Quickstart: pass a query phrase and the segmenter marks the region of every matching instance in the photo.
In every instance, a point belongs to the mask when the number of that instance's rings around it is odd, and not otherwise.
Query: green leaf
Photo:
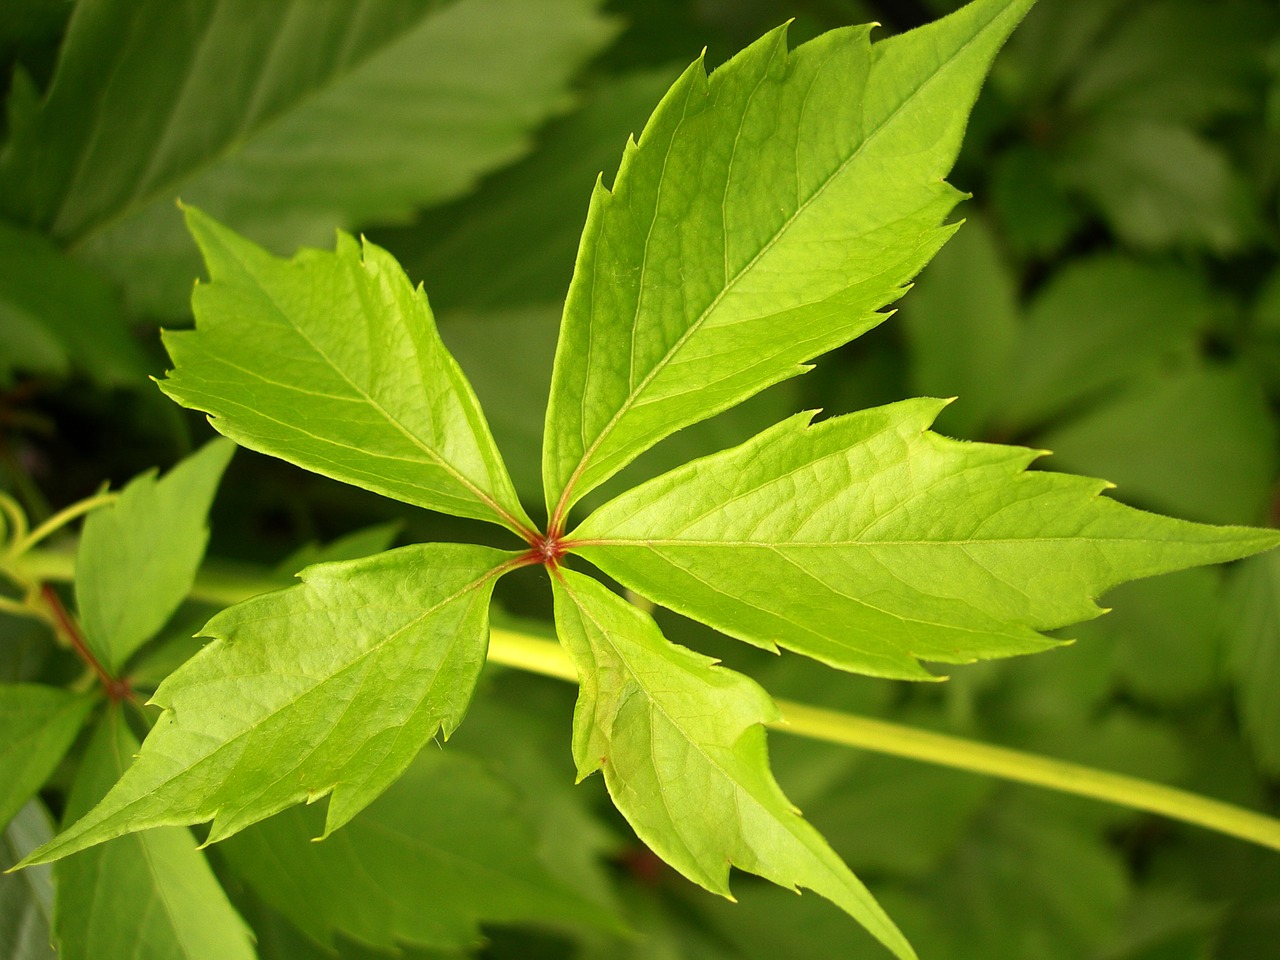
[[[28,870],[12,873],[0,873],[0,955],[12,960],[56,960],[57,956],[52,946],[52,917],[54,893],[51,866],[41,865]],[[51,818],[41,802],[34,799],[24,805],[0,835],[0,870],[6,871],[53,835],[53,826]]]
[[[0,383],[8,382],[16,371],[65,376],[73,365],[97,383],[107,386],[141,386],[145,381],[148,365],[136,343],[130,338],[114,291],[96,274],[64,256],[46,237],[0,222],[0,261],[6,265],[0,276]]]
[[[4,731],[0,744],[0,829],[10,821],[32,794],[42,786],[61,760],[75,738],[94,703],[94,698],[38,684],[2,684],[0,688],[0,730]]]
[[[1223,623],[1226,636],[1226,666],[1235,687],[1239,712],[1245,735],[1259,766],[1271,775],[1280,775],[1280,699],[1275,695],[1280,683],[1280,554],[1250,559],[1234,572],[1223,611]]]
[[[179,463],[158,481],[153,471],[136,478],[125,487],[117,501],[92,513],[85,522],[76,560],[75,581],[77,606],[88,646],[109,671],[118,672],[133,653],[162,628],[189,592],[205,552],[208,539],[207,515],[224,471],[236,447],[221,438],[205,445],[201,450]]]
[[[1066,469],[1103,475],[1116,483],[1119,496],[1142,505],[1216,523],[1257,522],[1266,512],[1277,470],[1277,428],[1268,401],[1252,373],[1247,368],[1207,365],[1133,384],[1114,399],[1035,438],[1055,453],[1055,463]]]
[[[1229,254],[1253,242],[1262,231],[1251,187],[1220,146],[1179,124],[1121,116],[1101,119],[1080,132],[1068,145],[1060,170],[1063,180],[1090,198],[1121,240],[1137,248],[1156,250],[1174,247],[1204,247],[1219,255]]]
[[[805,804],[806,816],[821,829],[828,842],[854,867],[867,874],[924,877],[937,874],[943,860],[962,840],[977,810],[992,793],[993,782],[934,766],[885,757],[861,756],[845,777],[822,795]]]
[[[777,719],[778,710],[763,689],[746,677],[713,665],[714,661],[669,643],[648,616],[594,580],[565,569],[553,578],[557,630],[578,667],[581,687],[574,723],[573,750],[580,779],[602,768],[610,794],[641,840],[690,879],[728,898],[730,866],[756,873],[787,888],[806,887],[839,905],[900,958],[913,958],[915,953],[871,895],[786,799],[769,771],[763,723]]]
[[[1220,685],[1220,630],[1217,622],[1221,605],[1219,570],[1196,569],[1120,586],[1105,597],[1111,614],[1076,630],[1081,642],[1098,643],[1113,651],[1115,671],[1123,686],[1139,700],[1161,706],[1178,706],[1209,694]]]
[[[1264,0],[1239,0],[1208,4],[1194,0],[1156,0],[1136,7],[1118,20],[1103,43],[1080,63],[1066,99],[1067,109],[1079,113],[1097,112],[1202,124],[1224,113],[1251,114],[1256,108],[1256,90],[1265,78],[1265,48],[1278,27],[1275,7]]]
[[[416,207],[463,193],[483,173],[520,155],[535,124],[567,106],[567,80],[614,32],[591,0],[554,0],[533,6],[522,0],[367,0],[308,4],[303,15],[288,5],[219,0],[190,11],[162,0],[89,0],[77,6],[47,97],[23,124],[15,124],[12,141],[0,160],[0,196],[9,213],[78,245],[81,255],[105,268],[127,288],[136,308],[168,314],[183,313],[195,265],[172,202],[179,193],[276,250],[323,241],[337,224],[404,218]]]
[[[519,533],[533,527],[518,499],[470,384],[439,338],[425,294],[413,288],[395,260],[383,249],[340,233],[336,253],[306,250],[290,261],[279,260],[198,211],[188,209],[188,223],[205,256],[213,283],[199,286],[193,299],[197,330],[166,333],[164,340],[176,367],[160,387],[181,404],[208,412],[216,429],[243,445],[314,471],[421,507],[500,523]]]
[[[1046,259],[1056,253],[1084,221],[1084,211],[1067,193],[1057,175],[1053,159],[1044,149],[1020,144],[1000,154],[991,165],[988,189],[991,202],[1010,246],[1023,255]]]
[[[89,960],[120,955],[123,944],[128,944],[128,955],[135,960],[253,960],[252,934],[234,910],[188,829],[169,827],[125,837],[58,863],[54,872],[58,890],[53,921],[61,960]],[[67,806],[68,819],[78,817],[100,799],[130,765],[139,745],[117,706],[97,726],[80,765]]]
[[[582,232],[582,197],[601,171],[616,161],[617,145],[638,130],[679,69],[662,67],[594,81],[579,111],[540,130],[538,148],[521,162],[488,178],[475,193],[425,212],[413,226],[401,230],[381,231],[374,239],[392,250],[411,275],[422,279],[443,319],[453,310],[490,311],[524,307],[534,304],[554,304],[557,322]],[[551,353],[537,375],[547,383],[554,350],[554,329]]]
[[[510,555],[480,546],[435,544],[405,547],[361,560],[312,567],[302,573],[302,585],[254,598],[225,610],[206,625],[205,634],[217,638],[160,685],[151,701],[164,710],[134,764],[99,805],[30,858],[30,863],[51,860],[123,834],[154,826],[213,822],[207,842],[217,841],[293,804],[330,795],[325,834],[339,828],[394,781],[438,730],[447,738],[462,718],[487,651],[489,598],[498,567]]]
[[[871,47],[867,26],[832,31],[788,53],[784,28],[771,32],[708,77],[700,59],[685,72],[659,104],[637,144],[629,143],[612,191],[596,186],[566,307],[547,418],[543,473],[553,530],[574,502],[661,438],[729,407],[773,383],[803,372],[804,362],[856,337],[885,319],[880,309],[894,300],[951,232],[941,224],[961,194],[942,181],[954,161],[969,110],[992,57],[1030,5],[1029,0],[979,0],[943,20]]]
[[[917,399],[810,424],[811,414],[799,414],[739,447],[694,462],[637,488],[598,510],[565,542],[631,590],[760,647],[784,646],[842,669],[904,679],[930,679],[916,658],[953,663],[1032,652],[1057,645],[1037,632],[1092,618],[1102,612],[1092,599],[1117,583],[1186,567],[1234,559],[1277,545],[1280,535],[1273,531],[1209,527],[1142,513],[1100,496],[1106,482],[1024,469],[1040,454],[1024,448],[957,442],[927,431],[945,401]]]
[[[363,558],[389,549],[400,532],[401,524],[396,521],[371,526],[358,530],[327,543],[312,542],[305,544],[275,566],[275,572],[290,580],[299,570],[311,565]]]
[[[440,323],[440,331],[448,349],[471,374],[473,386],[489,416],[494,437],[510,465],[513,483],[524,503],[537,503],[542,495],[539,462],[547,395],[559,321],[559,305],[547,304],[486,311],[456,311]]]
[[[940,960],[1070,960],[1101,955],[1119,931],[1131,881],[1115,845],[1036,798],[1014,793],[993,806],[946,865],[923,883],[907,887],[913,901],[901,902],[896,890],[890,889],[884,897],[925,955]]]
[[[539,922],[602,925],[608,915],[552,877],[533,854],[534,834],[518,812],[513,790],[484,770],[480,763],[453,752],[424,751],[401,779],[338,834],[321,843],[311,842],[321,823],[318,810],[290,808],[219,845],[219,852],[260,897],[318,942],[332,945],[335,932],[372,946],[393,950],[402,943],[443,949],[479,943],[481,923]]]
[[[1020,328],[1016,278],[999,247],[997,238],[984,219],[970,219],[923,273],[901,311],[911,351],[911,385],[915,392],[935,396],[957,396],[961,401],[943,415],[950,431],[976,439],[1000,409]]]
[[[1195,336],[1206,326],[1216,306],[1200,274],[1174,264],[1150,264],[1117,253],[1073,260],[1045,284],[1028,308],[1018,347],[1008,370],[1008,395],[999,415],[1008,428],[1024,428],[1063,413],[1109,389],[1129,383],[1178,355],[1191,353]]]
[[[560,881],[617,915],[622,908],[614,893],[614,872],[609,861],[618,855],[623,842],[613,820],[604,820],[603,787],[597,792],[575,783],[573,758],[564,747],[564,733],[571,719],[576,690],[557,682],[517,671],[505,671],[487,678],[452,744],[481,760],[520,793],[520,811],[537,832],[539,859]]]

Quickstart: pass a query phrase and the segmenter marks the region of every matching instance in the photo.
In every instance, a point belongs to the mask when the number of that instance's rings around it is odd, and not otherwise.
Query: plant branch
[[[88,646],[80,626],[62,603],[54,588],[46,583],[40,588],[40,595],[52,615],[51,620],[55,628],[68,642],[83,662],[90,668],[101,684],[108,698],[113,702],[129,699],[133,693],[127,680],[113,677]]]
[[[16,539],[11,548],[11,554],[20,555],[26,552],[50,535],[77,518],[115,501],[120,494],[109,492],[103,492],[71,504],[49,518],[21,539]]]
[[[769,726],[777,731],[1074,794],[1186,822],[1280,851],[1280,820],[1176,788],[1060,760],[876,719],[779,700],[783,719]],[[566,652],[558,643],[509,629],[492,628],[489,650],[490,662],[572,682],[578,678]],[[191,597],[210,603],[228,605],[279,587],[278,583],[240,568],[209,566],[197,578]],[[73,570],[72,555],[50,551],[36,551],[23,558],[22,573],[39,579],[70,580]]]

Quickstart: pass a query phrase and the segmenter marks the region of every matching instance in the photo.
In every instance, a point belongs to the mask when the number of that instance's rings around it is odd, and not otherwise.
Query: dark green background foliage
[[[622,146],[683,67],[706,45],[711,66],[789,17],[794,44],[840,24],[879,21],[886,36],[958,7],[948,0],[616,1],[600,9],[587,0],[364,0],[359,29],[336,34],[323,11],[288,22],[290,5],[221,2],[177,31],[145,26],[167,4],[83,0],[72,39],[80,67],[50,89],[71,7],[46,0],[0,0],[0,55],[8,105],[0,170],[0,486],[37,518],[160,463],[166,469],[209,439],[207,423],[174,407],[146,378],[167,369],[157,329],[190,325],[187,293],[201,266],[172,200],[179,194],[279,254],[330,242],[334,226],[363,230],[425,284],[446,342],[475,386],[522,499],[539,515],[539,445],[559,315],[595,174],[615,171]],[[1114,480],[1118,500],[1202,522],[1276,525],[1277,408],[1280,392],[1280,12],[1271,0],[1041,0],[996,61],[950,182],[975,196],[960,208],[967,222],[901,303],[899,316],[823,360],[814,372],[671,437],[591,495],[589,506],[687,460],[747,439],[801,408],[841,413],[910,396],[957,397],[936,428],[951,436],[1050,448],[1052,468]],[[398,939],[411,957],[811,960],[882,955],[881,948],[827,902],[737,876],[737,907],[691,886],[641,847],[608,803],[597,776],[574,788],[568,738],[574,691],[558,682],[491,668],[446,754],[429,756],[348,829],[313,849],[318,820],[295,809],[211,850],[194,884],[220,885],[255,934],[260,958],[384,957]],[[770,741],[777,779],[927,957],[937,960],[1260,960],[1280,944],[1280,855],[1112,807],[777,735]],[[1115,612],[1067,632],[1080,642],[1039,656],[952,668],[948,684],[908,684],[836,674],[800,657],[759,654],[672,614],[657,614],[666,636],[752,674],[773,694],[1108,767],[1280,814],[1280,555],[1127,584],[1103,600]],[[362,556],[395,542],[492,540],[486,526],[410,509],[261,456],[237,456],[213,505],[209,572],[248,571],[280,581],[312,560]],[[113,713],[73,745],[44,792],[3,831],[0,859],[12,864],[111,783],[135,736]],[[126,649],[100,651],[146,692],[197,647],[188,637],[215,610],[189,601],[164,625],[136,627]],[[0,876],[0,957],[45,958],[53,892],[48,871]],[[32,622],[0,613],[0,681],[66,685],[78,663]],[[519,573],[498,584],[498,607],[537,632],[551,607],[536,573]],[[56,757],[90,708],[70,694],[42,705],[54,719],[33,751]],[[251,49],[281,35],[271,80],[252,89],[235,73],[235,48]],[[99,74],[127,35],[138,47],[135,79],[98,98]],[[173,862],[203,857],[179,829],[148,842],[175,847]],[[302,872],[315,889],[291,889],[278,870]],[[445,899],[450,909],[438,924],[421,907]],[[253,955],[238,931],[223,956]],[[88,862],[55,874],[67,891]],[[271,850],[295,850],[296,864],[272,864]],[[190,84],[165,86],[194,62]]]

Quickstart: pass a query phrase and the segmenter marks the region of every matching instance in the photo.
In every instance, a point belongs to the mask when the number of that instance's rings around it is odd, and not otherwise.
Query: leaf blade
[[[784,28],[766,36],[707,78],[699,60],[679,79],[651,117],[638,145],[629,143],[612,192],[597,184],[568,298],[548,413],[542,472],[554,528],[575,501],[663,437],[804,370],[803,363],[869,330],[950,233],[941,223],[961,195],[941,181],[954,160],[965,119],[991,57],[1031,4],[1022,0],[981,0],[943,20],[871,48],[866,27],[834,31],[787,53]],[[751,167],[738,169],[740,141]]]
[[[579,668],[581,686],[574,724],[573,746],[580,779],[602,768],[611,797],[642,840],[690,879],[727,898],[730,865],[756,873],[787,888],[808,887],[841,907],[900,958],[915,958],[914,951],[866,889],[787,800],[769,772],[763,723],[777,718],[777,708],[762,689],[746,677],[718,667],[711,660],[667,642],[651,619],[591,578],[560,569],[553,580],[558,633]]]
[[[405,944],[442,950],[473,945],[481,940],[479,923],[539,922],[605,925],[605,912],[558,882],[533,856],[534,835],[518,809],[512,789],[475,761],[452,750],[420,754],[403,778],[338,834],[319,844],[310,841],[316,834],[316,811],[294,807],[226,841],[219,850],[228,863],[263,899],[318,942],[333,945],[335,934],[392,951]]]
[[[93,698],[38,684],[2,684],[0,688],[0,728],[6,732],[0,748],[0,830],[9,823],[32,794],[44,784],[74,740],[94,703]]]
[[[169,332],[163,337],[175,367],[160,387],[178,403],[208,412],[216,429],[245,446],[281,458],[302,467],[425,508],[499,523],[522,535],[533,527],[517,496],[470,383],[440,340],[425,294],[413,288],[393,257],[378,247],[341,234],[335,252],[304,251],[290,261],[280,260],[191,207],[187,221],[207,260],[213,283],[198,287],[194,299],[198,327],[193,331]]]
[[[592,515],[565,541],[569,547],[636,592],[748,642],[799,651],[841,669],[904,679],[933,679],[917,659],[953,663],[1043,650],[1058,644],[1039,633],[1101,614],[1093,598],[1123,580],[1246,556],[1280,543],[1275,531],[1206,526],[1143,513],[1098,495],[1107,485],[1102,481],[1025,470],[1038,451],[948,440],[927,430],[946,402],[920,398],[809,424],[810,413],[793,417],[737,448],[696,461],[621,496]]]
[[[253,960],[252,934],[228,899],[189,831],[171,826],[115,840],[111,844],[83,852],[56,865],[54,872],[58,892],[54,912],[55,933],[63,960],[91,960],[111,953],[122,943],[132,943],[133,956],[141,960]],[[139,745],[116,706],[98,723],[78,771],[68,803],[68,816],[75,819],[99,800],[127,768]]]
[[[308,568],[300,585],[243,602],[220,613],[204,629],[216,639],[162,683],[151,701],[165,709],[135,763],[99,805],[28,861],[51,860],[126,833],[151,827],[214,821],[207,842],[214,842],[293,804],[330,794],[326,830],[336,830],[394,781],[438,729],[447,737],[461,720],[486,654],[489,592],[507,554],[478,546],[429,544],[406,547],[366,559]]]
[[[76,559],[75,582],[77,609],[85,630],[85,642],[108,670],[118,672],[133,653],[163,627],[189,592],[205,552],[209,535],[206,518],[221,478],[236,447],[227,440],[216,439],[172,468],[161,480],[147,472],[129,483],[115,502],[91,513],[85,522]]]

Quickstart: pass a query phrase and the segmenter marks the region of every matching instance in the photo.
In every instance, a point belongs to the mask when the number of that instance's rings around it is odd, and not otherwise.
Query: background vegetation
[[[175,29],[167,4],[84,0],[62,70],[54,74],[72,7],[38,0],[9,0],[0,7],[0,50],[9,108],[0,174],[0,484],[36,519],[154,465],[170,466],[211,434],[146,380],[166,368],[156,329],[190,323],[185,300],[200,264],[172,201],[178,194],[281,253],[329,242],[334,226],[362,228],[426,285],[445,337],[479,392],[517,483],[537,507],[538,442],[561,301],[595,173],[615,171],[621,148],[680,69],[705,45],[712,64],[790,16],[795,42],[839,24],[880,20],[886,33],[911,27],[959,4],[932,2],[698,0],[371,2],[361,31],[327,35],[317,16],[308,58],[283,49],[274,87],[240,88],[234,58],[257,41],[251,4],[206,4]],[[802,406],[841,412],[917,394],[959,397],[937,425],[942,433],[1050,448],[1053,468],[1113,479],[1118,499],[1187,518],[1220,523],[1275,524],[1280,343],[1280,11],[1268,0],[1042,0],[997,61],[951,181],[976,195],[962,210],[968,222],[903,302],[899,316],[821,363],[817,371],[664,443],[601,493],[745,438]],[[1259,960],[1280,944],[1280,855],[1152,817],[922,765],[774,735],[775,771],[789,794],[878,895],[924,957],[984,960]],[[1280,555],[1128,585],[1105,600],[1114,613],[1070,632],[1079,643],[1041,656],[953,669],[949,683],[923,686],[835,675],[799,658],[759,656],[672,615],[659,616],[668,637],[747,669],[774,694],[1099,765],[1280,814]],[[498,850],[524,839],[543,869],[632,929],[628,935],[603,922],[486,924],[487,945],[410,956],[821,959],[880,955],[867,937],[831,905],[739,876],[737,907],[692,888],[635,843],[594,778],[575,788],[567,741],[574,690],[560,682],[493,668],[446,756],[486,784],[514,824]],[[347,536],[333,555],[357,555],[394,542],[487,538],[484,527],[410,510],[262,457],[239,453],[213,506],[209,574],[286,578],[322,545]],[[254,878],[251,838],[209,857],[269,958],[324,957],[325,918],[285,912]],[[78,663],[31,621],[0,617],[0,681],[64,682]],[[40,956],[43,893],[28,874],[0,878],[0,956]],[[134,675],[157,678],[194,648],[188,637],[213,608],[193,601],[181,609]],[[127,35],[157,82],[107,90],[98,71]],[[513,618],[547,619],[533,572],[502,581],[498,601]],[[211,79],[164,103],[150,98],[163,76],[205,58]],[[431,796],[443,832],[462,832],[470,804]],[[4,856],[22,848],[31,810],[5,832]],[[333,947],[349,958],[383,955],[339,933]],[[68,781],[63,775],[41,801],[60,814]],[[423,882],[406,867],[400,886]]]

